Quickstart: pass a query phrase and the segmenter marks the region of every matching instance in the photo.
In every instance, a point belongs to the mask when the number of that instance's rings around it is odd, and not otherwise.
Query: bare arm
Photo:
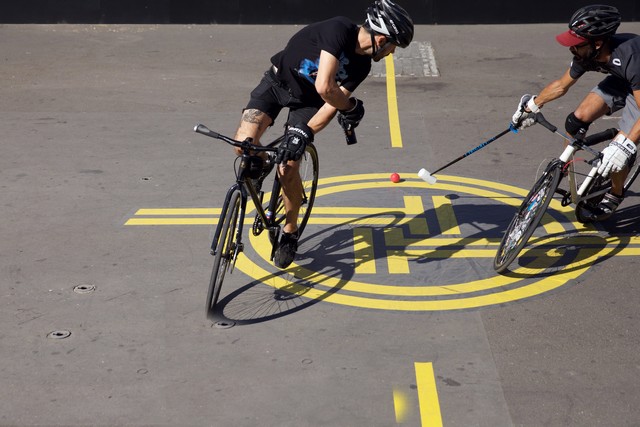
[[[348,110],[353,107],[348,95],[339,87],[335,79],[339,68],[339,62],[337,58],[331,54],[322,49],[320,56],[318,70],[318,74],[316,78],[315,86],[316,90],[323,100],[338,110]]]
[[[318,71],[315,84],[316,90],[325,103],[311,119],[307,124],[316,134],[327,126],[333,118],[338,110],[347,110],[353,107],[350,98],[350,92],[337,84],[335,77],[339,68],[339,63],[338,59],[326,51],[322,50],[320,56]]]
[[[568,69],[561,78],[552,82],[545,87],[539,94],[535,99],[535,104],[540,107],[549,102],[561,97],[567,93],[569,89],[577,80],[573,79],[570,75],[570,73]]]
[[[314,135],[326,127],[334,117],[338,110],[329,103],[325,103],[311,119],[308,123],[308,126],[313,129]],[[344,95],[348,99],[351,93],[343,87],[338,88]]]

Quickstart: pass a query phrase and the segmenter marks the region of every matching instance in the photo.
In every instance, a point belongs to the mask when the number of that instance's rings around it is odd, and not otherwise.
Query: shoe
[[[606,193],[601,201],[597,207],[597,211],[594,213],[597,221],[601,221],[605,220],[612,216],[622,202],[625,197],[619,197],[614,195],[610,193]]]
[[[262,184],[264,180],[270,173],[273,169],[275,165],[275,158],[273,154],[269,153],[266,160],[264,160],[263,165],[262,171],[257,179],[252,179],[253,186],[255,187],[257,193],[260,193]]]
[[[279,268],[284,269],[288,267],[293,261],[295,257],[298,246],[298,236],[297,232],[293,233],[289,233],[283,232],[279,245],[274,255],[274,265]]]

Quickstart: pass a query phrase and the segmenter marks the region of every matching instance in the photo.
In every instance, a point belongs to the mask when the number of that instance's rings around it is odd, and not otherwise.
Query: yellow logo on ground
[[[422,311],[471,309],[516,301],[551,291],[578,277],[601,258],[613,254],[638,255],[640,239],[634,237],[600,236],[595,228],[576,223],[571,207],[562,207],[558,200],[553,200],[541,225],[508,274],[498,275],[492,270],[492,264],[503,230],[483,228],[482,224],[494,224],[498,218],[485,217],[488,211],[499,210],[510,218],[527,194],[526,190],[489,181],[441,175],[435,185],[430,185],[416,177],[397,183],[390,182],[387,174],[362,174],[321,179],[311,217],[301,241],[297,262],[291,265],[284,274],[269,263],[271,248],[266,232],[259,236],[251,235],[252,212],[247,213],[245,229],[252,248],[239,257],[236,267],[251,277],[275,288],[314,299],[350,306],[387,310]],[[215,224],[220,209],[140,209],[125,225]],[[344,242],[339,266],[331,264],[332,253],[325,243],[331,242],[337,229],[351,241]],[[457,212],[464,202],[467,220],[460,224]],[[475,203],[485,215],[476,217],[468,211]],[[386,206],[390,200],[401,201],[397,206]],[[309,253],[316,259],[309,262]],[[361,201],[351,205],[346,201]],[[460,269],[470,271],[461,275]],[[403,173],[407,177],[415,174]]]

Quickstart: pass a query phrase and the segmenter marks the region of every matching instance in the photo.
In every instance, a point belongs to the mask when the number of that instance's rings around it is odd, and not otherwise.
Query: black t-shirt
[[[591,66],[586,67],[576,61],[571,62],[570,75],[573,79],[577,79],[583,75],[586,71],[597,71],[612,75],[621,79],[627,82],[632,90],[640,90],[640,36],[633,34],[617,34],[611,37],[611,48],[612,52],[608,63],[595,63]]]
[[[343,17],[337,17],[309,25],[302,29],[291,38],[284,50],[271,57],[271,63],[278,68],[278,78],[292,91],[294,96],[310,106],[320,107],[325,103],[314,88],[321,50],[326,51],[338,59],[340,64],[336,77],[336,81],[339,86],[343,86],[352,93],[367,76],[371,67],[371,57],[364,55],[360,55],[355,52],[359,27],[347,18]]]

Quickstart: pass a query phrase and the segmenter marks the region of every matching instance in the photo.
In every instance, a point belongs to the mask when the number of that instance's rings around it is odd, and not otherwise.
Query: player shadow
[[[360,222],[374,221],[379,218],[392,218],[388,226],[374,228],[381,229],[397,226],[406,216],[405,212],[391,210],[379,214],[359,217],[336,225],[326,226],[314,233],[309,233],[309,226],[300,240],[296,266],[261,277],[221,297],[218,301],[215,312],[208,314],[211,321],[219,324],[246,325],[269,321],[293,314],[321,302],[342,289],[356,275],[356,270],[365,260],[355,262],[352,250],[354,246],[360,243],[358,238],[354,239],[353,227]],[[270,286],[277,281],[278,285]]]
[[[408,263],[436,269],[441,262],[461,256],[459,252],[473,248],[495,250],[515,212],[515,207],[505,204],[479,205],[471,201],[467,203],[456,203],[455,213],[458,227],[465,229],[463,241],[409,251],[409,245],[417,239],[428,245],[430,239],[453,238],[437,227],[438,217],[447,213],[441,208],[432,208],[417,216],[408,219],[404,212],[392,209],[383,213],[355,218],[335,225],[324,226],[314,233],[309,233],[310,226],[300,242],[300,248],[295,267],[260,277],[225,295],[225,286],[212,320],[243,325],[268,321],[292,314],[316,304],[339,292],[353,279],[359,266],[386,259],[390,250],[405,257]],[[616,247],[606,250],[610,245],[606,237],[592,233],[586,234],[576,231],[568,218],[552,210],[548,213],[568,231],[549,235],[544,233],[541,224],[520,255],[503,275],[516,278],[541,278],[552,276],[560,271],[564,273],[581,270],[605,261],[618,254],[631,243],[631,237],[640,231],[640,206],[630,206],[619,211],[612,218],[597,225],[598,229],[617,236],[621,241]],[[365,259],[354,259],[354,246],[366,243],[360,234],[354,235],[355,228],[366,231],[374,240],[372,257]],[[499,275],[493,270],[492,259],[484,258],[475,265],[475,273],[489,277]],[[385,232],[393,228],[401,230],[403,238],[390,245],[385,238]],[[419,230],[425,220],[429,226],[428,235],[412,234],[412,230]],[[382,225],[368,225],[389,217],[393,219]],[[460,197],[451,194],[450,198],[474,199],[480,196]]]

